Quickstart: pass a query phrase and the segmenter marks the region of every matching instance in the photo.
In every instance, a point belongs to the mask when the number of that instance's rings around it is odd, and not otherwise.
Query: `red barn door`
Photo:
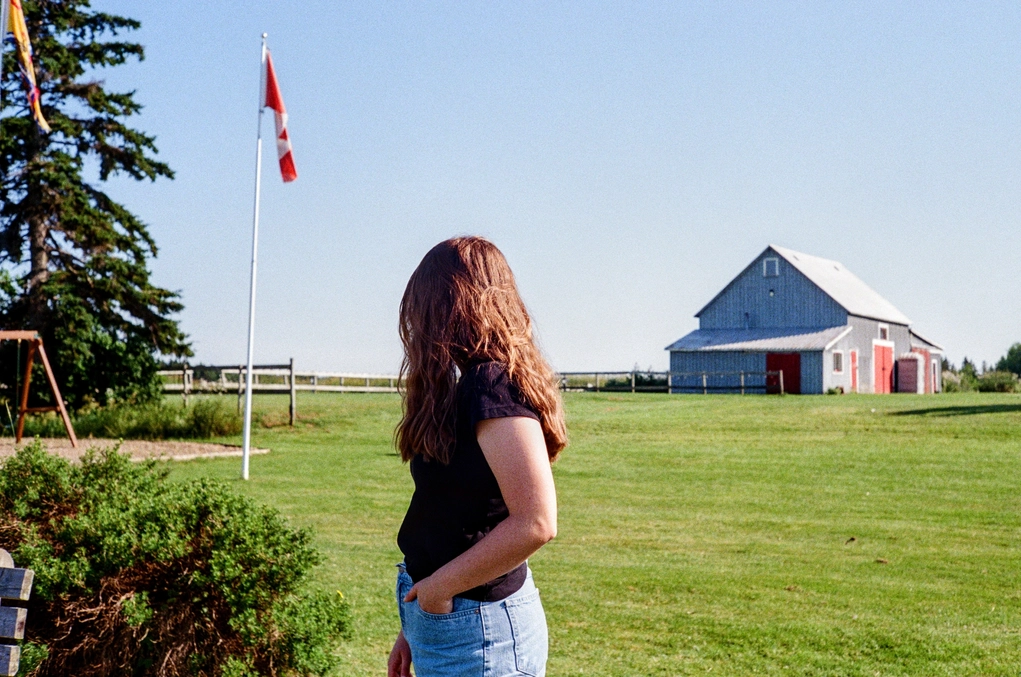
[[[932,379],[932,368],[923,368],[924,378],[924,393],[930,393],[934,392],[934,379]],[[913,349],[912,352],[920,354],[923,356],[924,360],[922,364],[927,366],[931,361],[931,356],[929,350],[919,349]]]
[[[850,390],[853,394],[858,392],[858,350],[850,350],[850,370],[851,386]]]
[[[766,366],[767,372],[783,372],[783,393],[800,394],[800,353],[766,353]],[[780,379],[778,375],[767,375],[766,384],[768,393],[780,393]]]
[[[879,393],[888,394],[892,392],[893,378],[893,346],[874,344],[874,354],[873,358],[874,370],[874,393]]]

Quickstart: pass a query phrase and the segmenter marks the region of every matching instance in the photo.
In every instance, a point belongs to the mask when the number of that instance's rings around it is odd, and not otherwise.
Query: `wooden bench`
[[[20,645],[13,643],[5,643],[11,640],[20,640],[24,638],[28,610],[22,607],[2,605],[6,601],[19,601],[24,602],[29,600],[34,577],[34,570],[15,568],[12,557],[6,550],[0,549],[0,676],[15,676],[18,670],[20,661]]]

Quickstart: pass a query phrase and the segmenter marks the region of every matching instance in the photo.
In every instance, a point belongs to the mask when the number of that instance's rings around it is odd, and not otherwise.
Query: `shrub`
[[[1018,376],[1008,371],[993,371],[985,373],[978,377],[976,387],[979,392],[996,392],[1009,393],[1018,391]]]
[[[154,462],[135,464],[113,451],[87,455],[79,466],[50,455],[36,441],[5,462],[0,473],[0,546],[11,551],[18,565],[36,570],[26,636],[26,666],[34,677],[122,675],[142,676],[249,677],[256,675],[322,675],[334,667],[333,643],[348,630],[348,609],[340,595],[312,592],[307,588],[309,571],[320,560],[307,531],[288,528],[277,511],[258,506],[222,483],[205,480],[183,483],[167,481],[167,470]]]
[[[72,419],[77,434],[82,437],[125,439],[184,439],[207,438],[241,433],[242,423],[241,417],[222,398],[212,397],[197,400],[188,408],[166,401],[151,404],[139,405],[122,404],[88,409],[78,412]],[[26,436],[61,437],[65,434],[61,420],[54,415],[40,417],[34,416],[26,418],[25,432]]]
[[[188,430],[194,437],[205,438],[232,435],[240,433],[243,425],[241,417],[221,399],[217,398],[198,400],[188,411],[187,421],[188,425]]]
[[[660,388],[666,389],[667,383],[666,376],[658,376],[651,372],[642,372],[636,371],[634,374],[634,385],[637,390],[644,390]],[[613,378],[609,378],[601,385],[601,389],[610,390],[619,390],[630,391],[632,383],[630,374]]]

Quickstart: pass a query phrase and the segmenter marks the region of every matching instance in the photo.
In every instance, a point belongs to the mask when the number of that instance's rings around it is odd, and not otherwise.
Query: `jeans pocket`
[[[485,638],[479,609],[465,609],[446,614],[431,614],[422,610],[415,601],[406,604],[405,611],[406,615],[405,636],[411,648],[412,658],[418,675],[442,675],[462,677],[469,675],[482,675],[484,666],[483,657]]]
[[[425,611],[418,603],[416,599],[410,604],[414,604],[418,613],[428,619],[440,622],[454,620],[464,617],[477,616],[479,612],[473,608],[459,609],[455,606],[452,612],[441,614],[437,614]]]
[[[513,637],[516,668],[520,673],[533,677],[544,677],[548,653],[548,630],[545,616],[538,591],[536,590],[518,599],[508,598],[505,603]]]

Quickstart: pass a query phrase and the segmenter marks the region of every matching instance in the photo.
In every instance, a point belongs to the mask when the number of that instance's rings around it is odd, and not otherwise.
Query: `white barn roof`
[[[882,321],[905,325],[910,325],[910,320],[894,306],[838,262],[798,252],[771,244],[770,248],[783,258],[838,303],[850,314]]]
[[[939,352],[943,351],[943,346],[931,341],[920,335],[913,329],[911,329],[909,334],[913,348],[917,343],[921,347],[931,349],[934,351]]]
[[[846,325],[821,329],[699,329],[691,332],[666,348],[666,350],[687,352],[692,351],[817,351],[826,350],[837,341],[851,332],[852,328]]]

